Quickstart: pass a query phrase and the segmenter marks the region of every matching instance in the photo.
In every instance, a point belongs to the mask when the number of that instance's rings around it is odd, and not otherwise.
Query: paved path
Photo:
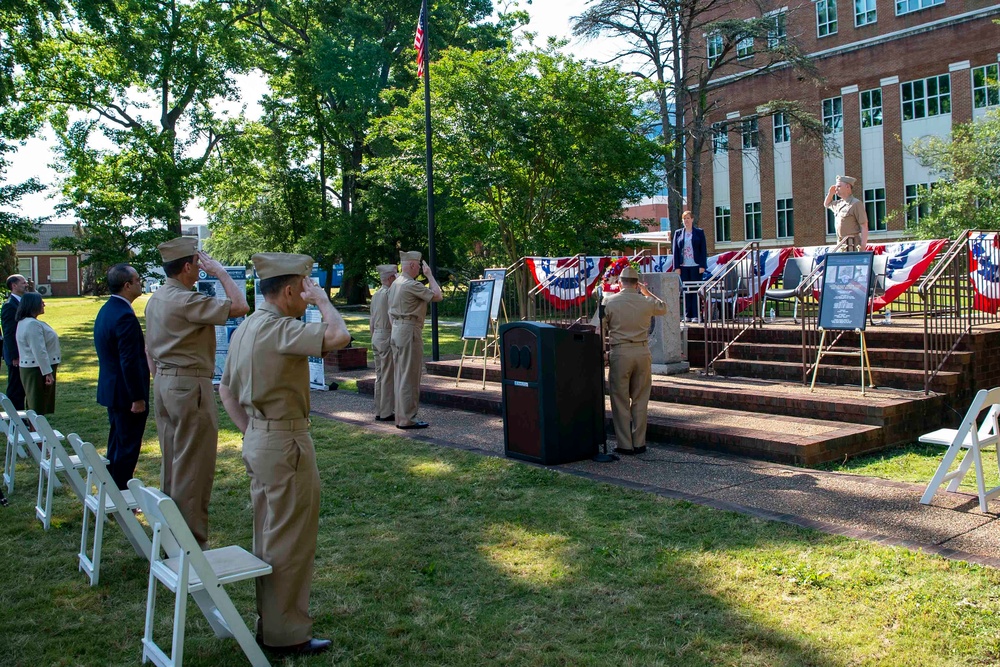
[[[989,514],[981,514],[974,494],[940,492],[929,507],[918,503],[924,486],[853,475],[805,469],[667,445],[651,445],[645,454],[607,463],[582,462],[550,467],[557,471],[765,519],[780,521],[829,533],[922,551],[946,557],[1000,568],[1000,501],[991,502]],[[408,437],[439,446],[461,449],[482,455],[504,457],[502,418],[421,404],[420,417],[432,424],[427,430],[405,431],[374,421],[373,398],[348,391],[312,392],[313,413],[378,432]],[[371,371],[337,375],[371,378]],[[609,447],[614,447],[614,438],[609,433]]]

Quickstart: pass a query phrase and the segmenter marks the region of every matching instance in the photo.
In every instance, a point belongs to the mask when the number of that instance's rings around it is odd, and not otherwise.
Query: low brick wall
[[[367,358],[368,348],[364,347],[350,347],[334,351],[327,354],[324,361],[326,370],[345,371],[367,368]]]

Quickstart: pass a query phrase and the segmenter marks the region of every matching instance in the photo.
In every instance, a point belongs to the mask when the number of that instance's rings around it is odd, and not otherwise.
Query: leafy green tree
[[[983,119],[954,126],[950,138],[928,137],[916,141],[908,148],[917,160],[940,178],[931,189],[921,189],[913,206],[920,209],[919,222],[911,231],[920,238],[956,238],[966,229],[1000,230],[1000,111],[993,111]]]
[[[612,68],[594,67],[550,50],[500,49],[470,53],[450,48],[436,61],[432,105],[436,173],[445,195],[438,209],[478,233],[493,257],[509,265],[526,255],[556,255],[583,252],[600,254],[615,246],[619,233],[633,230],[636,224],[621,217],[623,203],[650,195],[656,188],[654,169],[662,154],[659,145],[646,137],[647,124],[638,111],[640,90],[634,80]],[[423,189],[423,99],[415,92],[408,103],[377,123],[380,157],[374,161],[371,178],[389,190]],[[525,276],[518,276],[520,290],[526,288]]]

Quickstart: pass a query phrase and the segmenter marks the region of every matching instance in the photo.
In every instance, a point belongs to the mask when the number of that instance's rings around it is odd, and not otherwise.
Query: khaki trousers
[[[382,419],[394,414],[395,409],[395,394],[394,389],[395,383],[393,358],[390,338],[392,330],[377,330],[371,334],[376,377],[374,396],[376,415]]]
[[[157,374],[154,386],[156,423],[162,458],[160,483],[162,491],[174,500],[197,541],[204,548],[208,543],[208,512],[216,466],[218,438],[218,415],[211,379],[187,376],[166,376]]]
[[[612,346],[609,359],[609,386],[612,410],[612,416],[618,447],[624,449],[632,449],[642,447],[646,445],[647,409],[651,386],[651,354],[647,344],[632,344]]]
[[[403,426],[416,422],[419,404],[419,386],[422,368],[423,353],[422,326],[408,320],[398,320],[393,323],[391,338],[392,356],[394,367],[396,425]]]
[[[258,621],[257,634],[267,646],[290,646],[311,640],[313,620],[309,613],[309,601],[316,549],[320,500],[320,480],[316,462],[314,446],[308,430],[292,431],[266,431],[249,428],[244,436],[242,456],[250,478],[254,528],[253,553],[272,566],[272,573],[256,579]]]

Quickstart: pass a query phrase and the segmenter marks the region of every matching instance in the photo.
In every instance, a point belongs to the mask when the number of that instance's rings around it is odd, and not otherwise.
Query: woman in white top
[[[20,357],[20,376],[25,389],[25,408],[40,414],[52,414],[55,408],[56,369],[61,360],[61,354],[58,336],[51,326],[37,319],[45,311],[43,298],[35,292],[26,292],[22,297],[16,314],[17,326],[16,340]]]

